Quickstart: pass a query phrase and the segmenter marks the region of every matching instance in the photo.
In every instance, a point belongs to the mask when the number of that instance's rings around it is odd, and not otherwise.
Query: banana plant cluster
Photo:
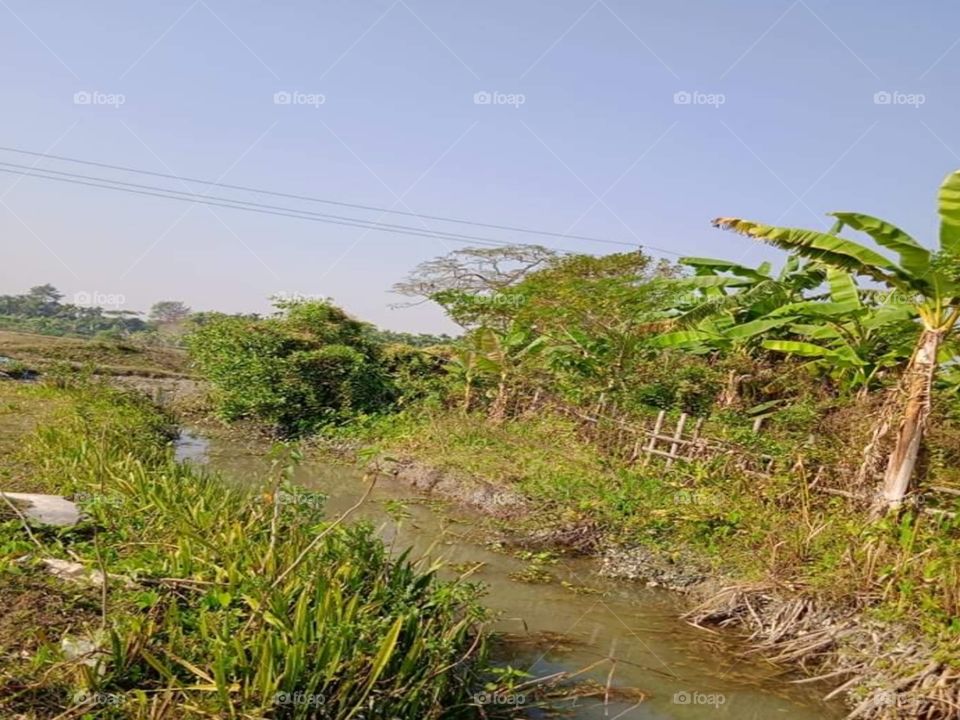
[[[889,507],[900,506],[909,488],[930,414],[932,388],[939,366],[949,351],[960,317],[960,170],[948,175],[939,190],[938,209],[940,218],[939,249],[930,250],[901,229],[884,220],[857,212],[833,212],[836,223],[830,232],[767,225],[733,216],[714,219],[714,225],[781,248],[799,257],[832,269],[835,281],[843,272],[886,287],[894,293],[908,314],[918,318],[915,341],[901,380],[902,410],[894,447],[889,457],[883,483],[881,503]],[[893,308],[879,309],[867,325],[857,315],[865,310],[854,308],[849,318],[837,324],[838,317],[824,317],[805,330],[821,341],[832,341],[834,354],[820,356],[825,360],[854,362],[855,346],[868,347],[869,332],[883,326],[888,318],[893,323],[900,311],[893,302]],[[841,236],[846,228],[867,235],[877,246],[898,256],[896,262],[879,251]],[[857,290],[847,283],[845,289],[838,286],[831,303],[845,304]],[[809,345],[779,345],[770,349],[802,353],[820,353]],[[882,364],[886,360],[871,358],[871,362]]]
[[[761,346],[767,350],[808,358],[837,382],[842,389],[863,394],[870,389],[883,371],[900,366],[910,355],[917,331],[912,308],[899,300],[895,293],[862,295],[852,276],[843,270],[829,268],[827,274],[830,292],[828,301],[808,300],[783,306],[772,312],[772,316],[788,317],[792,320],[785,330],[797,339],[764,339]],[[868,304],[867,297],[874,301]]]
[[[702,354],[720,351],[745,351],[756,344],[754,340],[789,324],[793,318],[776,311],[803,301],[807,292],[821,285],[826,275],[826,269],[814,262],[807,262],[792,254],[779,274],[772,276],[769,262],[753,268],[720,259],[685,257],[680,262],[693,269],[695,275],[682,279],[665,281],[687,292],[678,306],[664,314],[675,329],[651,339],[651,346],[657,348],[679,348]]]

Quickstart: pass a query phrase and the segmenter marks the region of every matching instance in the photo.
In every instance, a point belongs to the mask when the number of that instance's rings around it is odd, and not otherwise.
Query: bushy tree
[[[253,418],[273,423],[281,433],[296,434],[325,423],[340,421],[358,413],[368,413],[386,408],[396,398],[396,391],[383,365],[379,346],[370,341],[366,325],[351,318],[339,308],[326,302],[283,301],[277,303],[278,315],[266,319],[210,314],[187,338],[188,349],[199,372],[213,383],[219,414],[228,419]]]
[[[172,323],[179,322],[186,319],[191,314],[191,309],[184,303],[180,301],[171,301],[157,301],[151,308],[149,314],[149,320],[156,323]]]

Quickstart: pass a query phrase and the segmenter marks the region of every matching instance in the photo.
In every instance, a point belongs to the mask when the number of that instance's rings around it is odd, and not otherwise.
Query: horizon
[[[457,331],[438,306],[390,309],[400,298],[389,290],[419,263],[469,245],[467,241],[386,233],[368,223],[409,225],[428,234],[461,233],[502,242],[531,242],[569,252],[604,254],[627,248],[581,239],[564,239],[274,197],[72,163],[55,156],[375,208],[635,244],[655,257],[703,256],[779,264],[782,252],[710,227],[712,217],[735,214],[768,223],[827,229],[830,210],[856,210],[887,218],[929,245],[936,236],[935,189],[944,175],[960,165],[960,140],[950,122],[959,103],[949,81],[960,59],[956,6],[936,1],[921,18],[907,2],[854,2],[838,8],[824,1],[710,3],[700,0],[639,8],[611,1],[457,7],[404,0],[318,8],[298,0],[283,7],[233,6],[208,0],[136,8],[95,3],[81,6],[1,2],[3,56],[18,72],[7,77],[7,110],[0,122],[0,230],[6,239],[0,294],[17,294],[49,282],[67,295],[123,297],[122,309],[148,308],[158,300],[181,300],[196,310],[265,313],[272,294],[330,298],[353,316],[390,330],[420,334]],[[166,188],[177,200],[57,181],[72,173]],[[296,218],[197,203],[197,193],[290,208]],[[354,217],[362,228],[316,222],[304,212]]]

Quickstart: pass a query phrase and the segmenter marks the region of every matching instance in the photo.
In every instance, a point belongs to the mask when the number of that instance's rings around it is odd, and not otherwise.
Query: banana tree
[[[470,412],[472,404],[474,386],[477,374],[477,353],[471,348],[462,346],[457,348],[450,362],[446,367],[449,372],[463,381],[464,385],[462,412],[465,416]]]
[[[715,317],[706,317],[691,329],[668,332],[654,337],[647,343],[650,347],[663,349],[668,348],[685,349],[695,353],[701,354],[717,350],[728,351],[742,350],[750,341],[776,328],[785,326],[792,322],[793,318],[789,316],[769,316],[738,324],[731,314],[723,314]]]
[[[904,231],[881,219],[854,212],[835,212],[836,225],[827,233],[804,229],[771,226],[739,218],[725,217],[714,220],[713,225],[765,242],[826,265],[838,268],[883,284],[902,294],[902,301],[916,312],[922,328],[902,379],[904,402],[894,447],[888,459],[883,481],[882,502],[891,509],[901,504],[910,486],[930,412],[931,393],[939,362],[938,351],[956,328],[960,312],[960,170],[946,177],[939,190],[938,209],[940,217],[939,250],[934,252],[924,247]],[[839,236],[844,227],[864,233],[878,245],[897,254],[899,259],[897,263],[873,249]]]
[[[804,292],[821,284],[826,274],[826,270],[815,263],[806,263],[800,258],[791,254],[778,276],[771,275],[771,264],[766,262],[755,268],[724,260],[710,258],[684,257],[679,261],[694,270],[694,276],[665,280],[660,283],[686,292],[675,306],[664,313],[662,325],[672,329],[653,338],[648,344],[656,348],[679,348],[700,353],[741,349],[753,338],[789,322],[789,318],[773,316],[773,311],[787,304],[802,300]]]
[[[671,285],[693,292],[676,308],[675,321],[677,325],[688,326],[708,317],[714,317],[721,313],[728,313],[741,322],[761,318],[784,304],[803,300],[807,292],[821,285],[826,275],[826,269],[817,263],[806,261],[797,255],[790,255],[779,273],[772,275],[770,263],[766,262],[754,268],[728,261],[710,258],[688,257],[681,258],[680,262],[694,269],[694,276],[665,281]]]
[[[524,359],[537,353],[545,347],[546,339],[542,337],[531,338],[530,332],[519,330],[499,332],[489,327],[481,327],[470,334],[466,345],[462,347],[455,362],[465,378],[464,412],[469,412],[472,390],[478,377],[487,376],[493,378],[497,386],[496,395],[489,414],[492,422],[499,423],[505,418],[508,401],[510,379]]]
[[[909,307],[899,302],[892,294],[884,297],[879,305],[871,305],[864,302],[853,277],[845,271],[830,267],[827,274],[830,292],[828,301],[809,300],[782,306],[770,315],[792,315],[797,321],[788,326],[788,332],[803,339],[769,339],[762,342],[764,349],[811,358],[813,363],[824,368],[847,389],[865,393],[880,371],[897,366],[910,355],[910,345],[916,336],[914,318]]]
[[[677,304],[666,313],[663,324],[672,330],[655,338],[650,345],[662,348],[681,348],[689,352],[705,354],[720,350],[748,355],[758,346],[754,339],[790,322],[788,318],[771,316],[771,312],[784,305],[803,300],[807,292],[822,284],[826,274],[825,267],[792,254],[777,275],[771,272],[771,263],[765,262],[755,268],[729,261],[711,258],[685,257],[679,261],[694,270],[694,276],[662,281],[675,289],[684,293]],[[751,376],[731,369],[719,400],[720,406],[730,406],[738,400],[740,384]]]

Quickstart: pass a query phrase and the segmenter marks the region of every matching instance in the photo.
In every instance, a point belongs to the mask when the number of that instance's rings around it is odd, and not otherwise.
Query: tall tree
[[[515,304],[512,289],[531,273],[548,265],[558,255],[555,251],[536,245],[509,245],[501,247],[464,248],[419,264],[405,280],[394,285],[393,292],[413,298],[420,298],[406,305],[432,300],[439,303],[453,320],[463,327],[475,327],[486,324],[504,327],[508,324],[507,318]]]

